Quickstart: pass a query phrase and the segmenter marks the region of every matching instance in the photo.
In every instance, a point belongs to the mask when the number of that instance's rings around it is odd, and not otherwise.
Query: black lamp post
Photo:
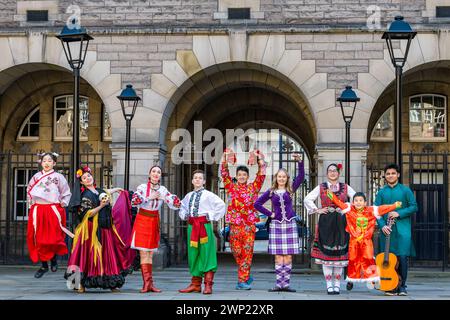
[[[410,46],[412,39],[416,36],[417,32],[414,32],[409,24],[405,22],[403,16],[396,16],[394,21],[390,24],[389,30],[383,33],[382,38],[386,40],[387,45],[392,63],[395,69],[396,81],[396,96],[395,121],[395,139],[394,137],[395,145],[394,151],[395,157],[395,162],[399,167],[401,174],[402,172],[402,162],[401,123],[401,100],[402,96],[401,85],[401,79],[404,66],[406,62]],[[406,50],[403,56],[400,50],[395,51],[393,48],[392,40],[406,41]]]
[[[79,94],[80,70],[84,64],[89,42],[94,38],[87,34],[86,30],[75,23],[77,21],[73,20],[71,25],[65,25],[60,34],[56,36],[62,43],[65,55],[69,64],[73,71],[74,79],[73,110],[73,114],[72,163],[72,174],[73,179],[72,183],[73,187],[73,191],[78,187],[76,175],[77,168],[80,164],[79,139],[80,126],[79,107]]]
[[[346,88],[341,95],[337,100],[340,104],[342,114],[345,124],[346,131],[345,146],[345,183],[350,185],[350,132],[351,122],[353,119],[357,103],[360,99],[353,90],[351,86],[346,86]]]
[[[125,166],[124,189],[129,191],[129,174],[130,152],[130,138],[131,122],[135,114],[138,103],[141,99],[136,93],[131,84],[127,84],[126,87],[117,98],[120,100],[123,115],[126,121],[126,143]]]

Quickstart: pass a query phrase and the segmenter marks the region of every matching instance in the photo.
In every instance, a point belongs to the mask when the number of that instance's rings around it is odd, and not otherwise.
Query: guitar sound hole
[[[388,268],[389,266],[389,262],[383,262],[383,266],[384,268]]]

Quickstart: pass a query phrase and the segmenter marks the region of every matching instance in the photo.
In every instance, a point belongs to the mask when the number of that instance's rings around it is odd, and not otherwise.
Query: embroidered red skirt
[[[160,236],[160,222],[159,211],[151,211],[140,208],[135,220],[132,233],[132,240],[131,247],[134,249],[146,251],[156,251],[159,246]]]
[[[35,204],[30,207],[27,229],[27,243],[30,257],[33,263],[37,263],[39,261],[49,261],[56,255],[64,255],[68,253],[68,249],[65,242],[65,234],[60,226],[66,227],[66,213],[60,204]]]

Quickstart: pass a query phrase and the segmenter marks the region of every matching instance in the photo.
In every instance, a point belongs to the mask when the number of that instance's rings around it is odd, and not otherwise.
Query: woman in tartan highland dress
[[[268,290],[271,292],[283,291],[290,292],[294,292],[297,290],[290,288],[290,276],[292,269],[292,254],[299,254],[299,240],[296,221],[297,216],[293,208],[292,196],[303,182],[304,178],[304,164],[299,154],[294,154],[293,157],[298,163],[298,174],[290,185],[290,177],[288,173],[285,169],[281,169],[275,174],[272,187],[256,200],[254,206],[258,211],[271,218],[269,229],[269,238],[268,253],[275,255],[276,286]],[[263,206],[269,200],[271,200],[273,212]]]

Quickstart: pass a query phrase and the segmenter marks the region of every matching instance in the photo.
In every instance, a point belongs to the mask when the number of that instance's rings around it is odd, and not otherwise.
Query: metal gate
[[[448,191],[448,153],[434,153],[430,152],[418,153],[411,152],[403,155],[403,183],[409,186],[415,195],[418,206],[418,210],[416,214],[412,216],[412,233],[413,241],[416,251],[416,257],[411,260],[413,266],[423,266],[440,267],[444,270],[448,266],[449,246],[449,235],[450,227],[448,221],[448,200],[449,196]],[[393,155],[377,155],[379,161],[377,165],[369,164],[367,173],[368,181],[369,199],[373,204],[377,191],[384,185],[384,166],[393,160]]]
[[[32,153],[19,153],[7,152],[5,153],[0,153],[0,188],[1,192],[0,201],[0,263],[7,264],[23,264],[30,263],[26,241],[26,237],[28,218],[28,212],[26,188],[30,179],[39,169],[37,155]],[[112,182],[112,167],[110,162],[105,162],[105,153],[85,153],[80,155],[82,163],[88,165],[93,169],[96,181],[98,186],[107,188],[111,186]],[[67,177],[70,185],[71,181],[70,169],[71,154],[60,154],[55,170]],[[67,210],[67,228],[73,231],[73,224],[74,218]],[[70,249],[71,246],[71,238],[67,242]],[[67,255],[63,259],[67,259]]]
[[[187,164],[175,165],[171,164],[165,166],[162,182],[170,191],[182,197],[192,190],[191,180],[192,174],[195,170],[200,169],[206,173],[206,188],[220,196],[227,203],[227,196],[225,190],[220,187],[219,165],[193,164]],[[184,264],[187,260],[187,245],[186,241],[187,231],[187,224],[179,218],[177,212],[169,209],[165,206],[163,206],[161,217],[161,239],[169,247],[170,255],[170,264]],[[293,197],[294,209],[298,216],[298,222],[299,238],[301,253],[297,258],[297,262],[309,266],[310,261],[309,256],[312,233],[312,222],[303,205],[303,199],[310,190],[309,170],[305,170],[305,180]],[[297,175],[297,166],[295,161],[291,159],[292,154],[300,151],[286,150],[281,151],[277,150],[273,150],[269,164],[274,171],[282,167],[288,170],[292,178]],[[224,218],[217,223],[214,223],[214,232],[218,241],[217,248],[219,252],[223,250],[223,243],[224,239],[221,232],[225,225]],[[272,176],[267,175],[266,180],[272,181]],[[233,177],[235,172],[230,172]],[[261,190],[261,194],[265,191],[266,190]]]

